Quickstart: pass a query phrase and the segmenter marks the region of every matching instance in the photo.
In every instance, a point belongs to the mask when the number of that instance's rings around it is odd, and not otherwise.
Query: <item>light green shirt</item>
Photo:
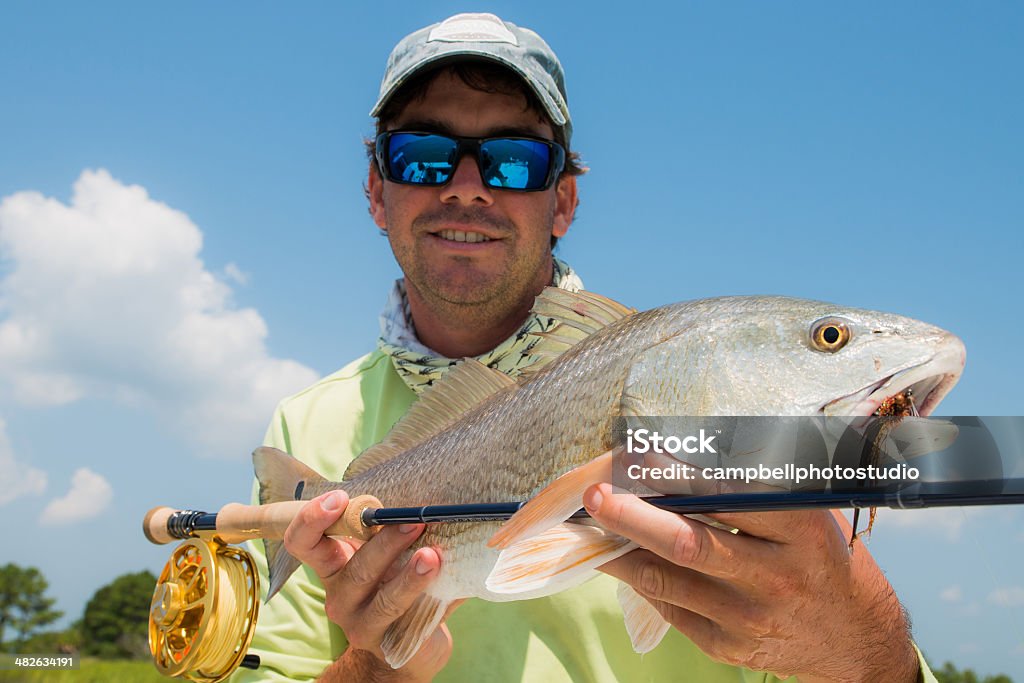
[[[645,656],[633,652],[616,597],[616,581],[604,574],[582,585],[547,598],[499,603],[471,599],[458,608],[447,621],[455,646],[449,663],[435,681],[555,681],[640,682],[695,681],[713,683],[745,683],[780,680],[775,677],[714,662],[678,631],[671,628],[661,643]],[[347,466],[362,450],[380,441],[416,398],[394,370],[389,358],[377,350],[280,403],[264,443],[293,454],[329,480],[340,480]],[[313,680],[348,647],[343,631],[328,620],[324,612],[325,592],[316,574],[302,565],[273,600],[261,605],[256,634],[249,652],[262,657],[259,671],[239,670],[232,681]],[[259,567],[263,596],[268,583],[262,542],[247,544]],[[934,681],[929,672],[924,681]]]

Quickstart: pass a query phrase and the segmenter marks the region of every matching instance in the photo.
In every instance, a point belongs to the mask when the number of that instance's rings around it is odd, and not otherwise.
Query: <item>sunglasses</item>
[[[380,134],[376,137],[375,155],[382,175],[392,182],[420,186],[442,186],[450,181],[461,158],[468,153],[476,158],[483,183],[489,187],[524,192],[547,190],[562,170],[565,162],[565,149],[553,141],[527,137],[500,137],[482,138],[460,137],[422,132],[393,131]]]

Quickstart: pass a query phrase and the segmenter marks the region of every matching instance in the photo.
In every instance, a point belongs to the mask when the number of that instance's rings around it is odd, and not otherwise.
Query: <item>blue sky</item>
[[[1019,86],[1024,10],[1014,3],[633,3],[612,11],[581,3],[390,3],[385,16],[374,5],[237,3],[164,5],[17,2],[0,5],[0,85],[0,420],[0,560],[41,566],[63,610],[76,617],[93,590],[122,572],[161,568],[168,552],[148,546],[137,531],[142,514],[156,503],[211,508],[249,497],[250,460],[276,399],[372,348],[380,309],[397,268],[366,211],[361,186],[367,168],[361,145],[388,51],[404,34],[460,11],[489,11],[538,31],[558,52],[567,74],[576,146],[592,170],[581,182],[581,210],[560,251],[592,289],[640,308],[717,294],[785,294],[895,312],[933,322],[962,336],[969,352],[965,375],[939,411],[946,414],[1023,415],[1019,268],[1024,222],[1024,96]],[[917,638],[931,658],[1024,678],[1024,595],[1022,511],[1009,508],[881,516],[871,548],[914,617]]]

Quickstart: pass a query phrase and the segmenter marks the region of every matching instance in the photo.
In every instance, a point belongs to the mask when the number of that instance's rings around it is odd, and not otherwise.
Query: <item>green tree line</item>
[[[150,657],[147,640],[149,608],[157,578],[149,571],[124,574],[98,590],[88,602],[80,619],[64,630],[45,630],[64,614],[53,608],[55,600],[46,596],[48,584],[41,572],[33,567],[24,568],[10,563],[0,568],[0,652],[35,654],[60,653],[78,653],[106,659],[146,659]],[[960,670],[948,660],[942,667],[932,667],[939,683],[1013,683],[1008,675],[980,676],[970,669]]]
[[[88,602],[81,617],[64,630],[47,629],[64,614],[54,609],[55,599],[46,596],[49,586],[42,573],[35,567],[22,567],[10,562],[0,568],[0,652],[20,654],[77,653],[112,659],[135,659],[148,658],[148,612],[157,578],[149,571],[125,574],[99,589]]]
[[[993,675],[982,677],[978,675],[971,669],[959,670],[950,662],[947,661],[942,668],[932,668],[939,683],[1013,683],[1010,677],[1004,674]]]

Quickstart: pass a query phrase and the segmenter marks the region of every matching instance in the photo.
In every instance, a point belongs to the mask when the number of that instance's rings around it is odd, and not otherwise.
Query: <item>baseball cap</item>
[[[426,68],[467,57],[481,58],[502,64],[518,74],[537,96],[554,125],[564,130],[566,143],[571,139],[572,126],[568,108],[562,67],[557,57],[544,40],[534,32],[505,21],[491,13],[462,13],[416,31],[402,39],[390,54],[377,101],[369,115],[377,117],[388,101],[411,77]]]

